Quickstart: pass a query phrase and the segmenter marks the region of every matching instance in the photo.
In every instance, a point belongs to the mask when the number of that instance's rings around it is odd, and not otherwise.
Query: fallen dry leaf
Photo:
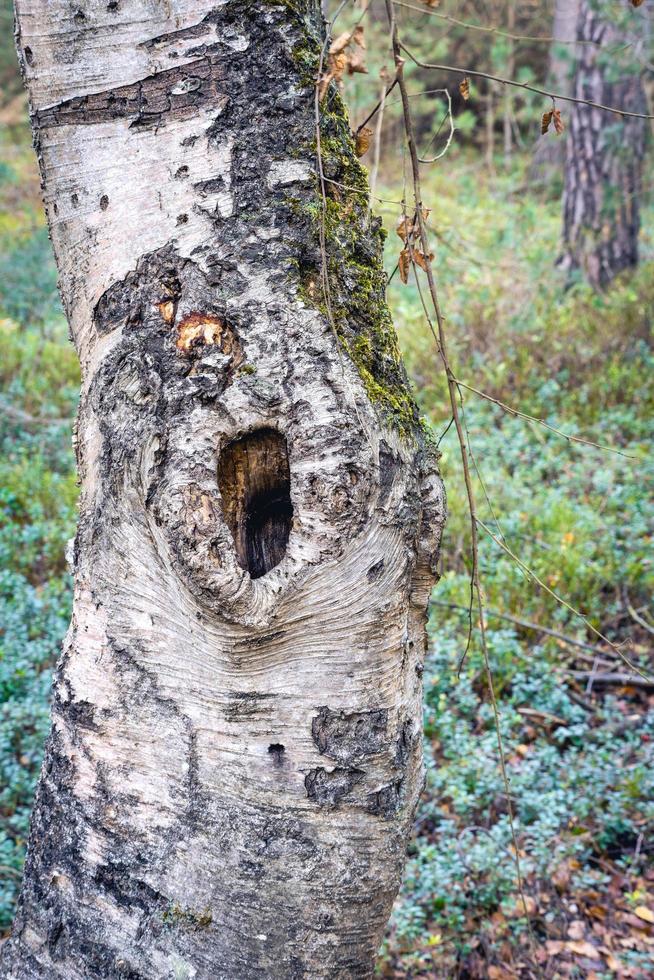
[[[505,969],[494,965],[490,965],[487,970],[487,975],[490,980],[514,980],[515,974],[507,972]]]
[[[600,959],[601,955],[596,947],[588,941],[569,941],[565,943],[565,947],[568,951],[580,956],[592,959]]]
[[[573,920],[568,927],[567,934],[570,940],[582,940],[585,935],[585,923],[581,920]]]
[[[549,956],[555,956],[559,955],[562,951],[565,945],[563,941],[559,940],[546,940],[545,947],[547,952]]]
[[[645,906],[639,906],[635,908],[634,912],[637,917],[650,924],[654,924],[654,911]]]

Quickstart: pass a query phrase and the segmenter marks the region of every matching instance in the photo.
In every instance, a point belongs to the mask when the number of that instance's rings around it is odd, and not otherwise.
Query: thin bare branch
[[[624,117],[654,119],[654,115],[629,111],[588,100],[551,92],[529,84],[525,82],[519,82],[513,79],[508,79],[472,69],[424,62],[417,58],[402,42],[400,47],[416,66],[429,70],[436,70],[455,73],[466,76],[482,78],[502,84],[533,92],[550,99],[555,103],[557,100],[584,105],[595,108]]]
[[[574,436],[559,429],[540,418],[529,415],[511,407],[496,398],[457,379],[457,384],[498,406],[511,415],[540,425],[569,441],[588,446],[619,455],[629,459],[638,459],[636,457],[609,446],[603,445],[580,437]]]
[[[449,15],[424,7],[419,7],[401,0],[393,0],[394,5],[419,12],[448,22],[454,25],[478,32],[500,36],[514,41],[537,42],[550,44],[555,42],[559,44],[576,45],[577,43],[590,44],[599,46],[599,42],[590,40],[578,42],[575,40],[563,41],[551,36],[538,36],[522,35],[506,31],[500,28],[481,25],[463,21]]]
[[[575,654],[576,657],[592,664],[605,655],[604,651],[593,645],[577,640],[551,628],[487,608],[486,612],[488,617],[509,622],[522,628],[545,634],[554,638],[567,645],[585,651],[589,651],[594,655]],[[457,604],[435,600],[431,600],[432,604],[451,609],[467,612],[468,607]]]
[[[510,555],[522,570],[541,588],[545,591],[582,621],[590,631],[609,646],[625,664],[632,671],[648,682],[654,683],[650,677],[627,657],[616,644],[611,641],[588,620],[585,616],[545,583],[511,550],[507,544],[499,539],[478,516],[476,520],[479,525],[497,545]]]

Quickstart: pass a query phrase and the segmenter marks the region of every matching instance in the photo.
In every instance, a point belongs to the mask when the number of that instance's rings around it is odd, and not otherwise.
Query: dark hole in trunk
[[[239,564],[254,578],[263,576],[281,561],[286,551],[293,513],[290,495],[290,473],[286,440],[282,435],[271,429],[261,429],[228,443],[221,453],[218,466],[218,482],[222,498],[225,518],[233,536]]]

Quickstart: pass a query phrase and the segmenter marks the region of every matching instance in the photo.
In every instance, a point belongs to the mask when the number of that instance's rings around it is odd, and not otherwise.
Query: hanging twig
[[[528,924],[529,918],[524,891],[518,844],[516,832],[497,701],[495,693],[486,635],[484,607],[479,571],[476,505],[466,450],[466,444],[458,408],[459,391],[449,362],[445,329],[430,258],[429,246],[423,213],[419,160],[415,140],[409,99],[403,75],[404,62],[400,53],[402,47],[399,39],[392,0],[385,0],[398,83],[402,100],[405,133],[410,157],[417,224],[429,290],[438,328],[437,338],[429,316],[428,321],[437,344],[446,375],[451,408],[460,448],[471,523],[473,565],[471,583],[476,594],[481,642],[488,689],[494,717],[502,779],[507,800],[508,817],[514,846],[517,884]],[[409,239],[409,247],[413,262],[413,253]]]
[[[355,133],[356,137],[360,132],[382,107],[390,93],[397,84],[397,75],[388,87],[373,109],[358,127]]]

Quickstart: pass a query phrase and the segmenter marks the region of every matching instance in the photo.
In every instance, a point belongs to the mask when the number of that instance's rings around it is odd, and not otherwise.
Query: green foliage
[[[79,384],[79,368],[59,306],[53,259],[36,203],[38,188],[31,152],[20,142],[2,150],[9,160],[0,175],[0,449],[0,934],[9,928],[20,882],[32,800],[48,726],[51,674],[70,615],[71,585],[64,558],[65,544],[74,532],[76,489],[70,437]]]
[[[654,709],[644,713],[637,726],[624,726],[624,709],[611,697],[591,711],[573,701],[553,671],[545,648],[536,645],[526,657],[523,643],[512,629],[491,629],[489,636],[492,664],[502,692],[502,728],[527,888],[545,892],[551,877],[569,861],[572,868],[569,889],[601,888],[607,878],[600,859],[618,854],[618,863],[629,871],[634,847],[640,833],[649,834],[654,827]],[[448,944],[464,950],[471,935],[485,931],[494,912],[510,913],[518,901],[511,835],[497,758],[497,744],[478,651],[471,652],[461,677],[456,678],[462,640],[456,623],[434,610],[430,629],[434,640],[425,675],[425,751],[429,779],[400,899],[395,910],[388,948],[404,950],[403,966],[416,969],[416,976],[431,976],[432,953],[429,936],[446,936]],[[522,707],[557,719],[547,732],[531,733],[526,745]],[[555,905],[542,907],[545,931],[556,919]]]

